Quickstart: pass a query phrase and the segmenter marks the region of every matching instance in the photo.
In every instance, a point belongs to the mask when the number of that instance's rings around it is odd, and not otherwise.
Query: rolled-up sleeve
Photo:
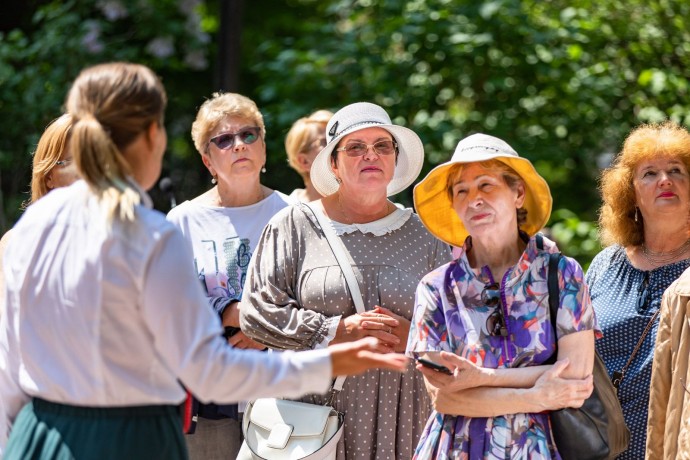
[[[163,235],[150,256],[141,301],[143,317],[151,331],[156,349],[164,361],[185,385],[203,402],[232,403],[266,396],[295,397],[310,393],[324,393],[329,388],[331,381],[331,363],[328,351],[318,350],[301,353],[269,353],[232,349],[221,336],[221,324],[216,314],[207,307],[207,300],[189,261],[192,257],[191,252],[181,234],[176,229]]]
[[[297,299],[296,288],[299,277],[300,262],[304,256],[304,248],[309,237],[317,237],[316,231],[312,228],[299,230],[295,225],[293,214],[303,212],[297,208],[292,208],[287,212],[278,214],[265,228],[249,268],[240,308],[240,327],[247,336],[274,349],[313,349],[327,341],[340,317],[329,317],[315,311],[302,308]]]
[[[557,335],[559,339],[566,335],[576,332],[588,330],[593,330],[596,338],[600,338],[602,334],[597,321],[590,297],[588,285],[585,283],[583,270],[577,261],[569,257],[562,256],[559,262],[559,288],[560,301],[557,319]]]

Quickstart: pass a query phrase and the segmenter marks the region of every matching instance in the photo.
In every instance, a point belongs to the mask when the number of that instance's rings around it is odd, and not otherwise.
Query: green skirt
[[[4,460],[47,459],[101,459],[186,460],[188,456],[183,436],[180,416],[177,406],[145,406],[106,408],[83,407],[63,405],[35,398],[22,409],[15,420],[5,451]]]

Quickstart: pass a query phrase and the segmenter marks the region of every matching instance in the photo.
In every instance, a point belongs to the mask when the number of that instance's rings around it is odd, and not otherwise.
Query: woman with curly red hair
[[[690,264],[690,241],[688,237],[688,219],[690,208],[690,132],[671,121],[660,124],[642,125],[630,133],[612,167],[603,172],[601,182],[603,204],[600,211],[600,229],[602,242],[607,247],[594,258],[586,277],[595,311],[604,336],[595,344],[611,375],[620,379],[618,394],[631,436],[629,448],[619,459],[644,459],[650,383],[655,340],[659,323],[657,319],[663,292]]]

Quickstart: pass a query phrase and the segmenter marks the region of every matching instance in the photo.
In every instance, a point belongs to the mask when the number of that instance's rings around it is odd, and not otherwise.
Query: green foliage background
[[[530,158],[549,183],[555,200],[551,228],[566,252],[586,264],[599,249],[594,223],[599,202],[596,178],[634,125],[670,118],[690,126],[688,83],[690,72],[690,2],[683,0],[518,1],[432,0],[257,0],[244,3],[239,91],[255,100],[266,117],[269,160],[265,184],[286,192],[301,184],[297,175],[287,167],[282,142],[292,122],[318,108],[336,109],[356,100],[373,101],[385,107],[396,121],[414,129],[424,141],[427,157],[424,173],[449,158],[458,140],[474,132],[485,132],[505,139],[522,155]],[[29,181],[30,155],[45,124],[58,115],[70,82],[84,65],[116,59],[146,63],[162,75],[170,98],[167,125],[170,139],[165,168],[177,187],[178,201],[194,196],[209,187],[208,176],[190,142],[189,129],[198,105],[215,90],[220,0],[177,0],[107,0],[72,2],[50,2],[38,9],[30,26],[0,36],[0,119],[4,120],[0,142],[0,160],[5,228],[16,218]],[[97,28],[102,49],[86,46]],[[166,57],[150,43],[173,45]],[[411,188],[395,200],[411,205]],[[114,4],[127,14],[112,19]]]

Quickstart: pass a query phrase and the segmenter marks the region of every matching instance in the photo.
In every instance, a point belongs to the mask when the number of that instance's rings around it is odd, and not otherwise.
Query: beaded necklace
[[[642,253],[647,262],[653,265],[665,265],[676,260],[687,251],[690,246],[690,239],[688,239],[679,247],[670,251],[664,252],[657,252],[651,251],[643,242],[642,247]]]

